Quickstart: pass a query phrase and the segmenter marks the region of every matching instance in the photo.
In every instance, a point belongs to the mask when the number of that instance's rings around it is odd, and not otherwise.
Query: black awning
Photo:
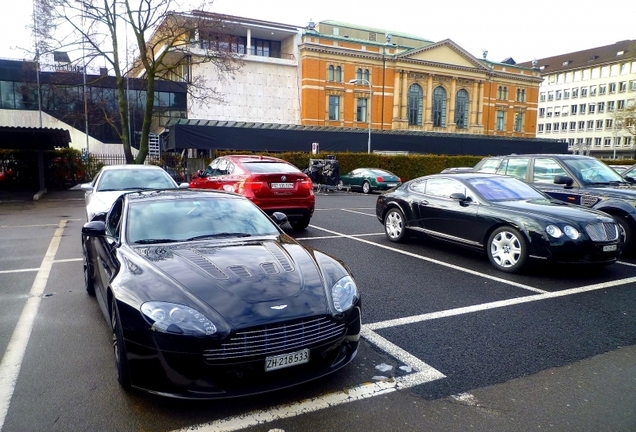
[[[52,150],[55,148],[68,148],[71,141],[69,130],[58,128],[22,127],[0,126],[0,149],[17,149],[40,150]]]

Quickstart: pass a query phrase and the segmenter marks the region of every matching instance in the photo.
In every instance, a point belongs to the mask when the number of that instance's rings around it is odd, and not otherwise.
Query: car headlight
[[[183,305],[165,302],[152,301],[144,303],[141,307],[141,311],[152,326],[152,330],[164,333],[180,335],[203,336],[209,336],[217,334],[217,327],[205,316],[201,313],[189,307]]]
[[[334,307],[338,312],[344,312],[352,307],[354,303],[358,298],[358,292],[357,287],[352,277],[349,276],[345,276],[338,281],[331,289],[331,291]]]
[[[560,238],[563,234],[563,233],[560,228],[554,225],[548,225],[546,228],[546,232],[551,236],[555,238]]]
[[[566,225],[563,230],[566,235],[570,238],[574,240],[578,238],[580,235],[579,231],[575,228],[569,225]]]

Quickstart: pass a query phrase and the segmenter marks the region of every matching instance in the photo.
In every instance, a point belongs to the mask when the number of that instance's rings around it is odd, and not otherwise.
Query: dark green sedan
[[[402,183],[400,178],[394,174],[388,171],[376,168],[358,168],[345,175],[340,176],[340,180],[338,184],[338,190],[346,189],[359,190],[366,194],[376,190],[388,190],[397,187]]]

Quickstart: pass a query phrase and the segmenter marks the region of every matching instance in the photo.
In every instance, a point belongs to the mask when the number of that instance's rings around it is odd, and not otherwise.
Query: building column
[[[401,93],[400,116],[400,120],[408,124],[407,106],[408,104],[408,72],[403,70],[402,73]]]
[[[473,83],[472,95],[470,103],[470,113],[469,126],[473,126],[477,125],[477,112],[479,88],[479,84],[476,80]]]
[[[427,81],[426,100],[424,112],[425,113],[423,121],[425,123],[432,123],[432,104],[433,88],[432,90],[433,82],[433,75],[429,74]]]
[[[451,125],[455,125],[455,120],[456,98],[456,86],[457,80],[454,76],[451,80],[450,96],[449,107],[450,107],[449,111],[449,115],[447,120],[447,126]]]
[[[401,90],[401,82],[402,72],[397,70],[395,71],[394,84],[393,107],[393,121],[400,121],[400,106],[401,100],[403,96]]]
[[[246,45],[246,54],[249,55],[251,54],[251,29],[249,28],[247,28],[247,33],[246,37],[247,41]]]
[[[477,123],[478,127],[479,125],[483,126],[484,102],[484,85],[485,85],[484,81],[480,81],[479,83],[478,100]]]

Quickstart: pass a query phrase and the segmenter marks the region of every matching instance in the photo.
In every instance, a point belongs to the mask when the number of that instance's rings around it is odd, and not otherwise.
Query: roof
[[[624,40],[611,45],[597,47],[575,52],[563,54],[536,60],[538,67],[543,75],[560,71],[573,70],[606,64],[627,61],[632,61],[636,59],[636,40]],[[517,66],[532,67],[532,61],[528,62],[518,63]]]
[[[329,25],[349,28],[354,30],[367,31],[378,33],[390,34],[393,36],[407,38],[427,42],[433,42],[432,40],[419,36],[406,33],[390,31],[385,29],[381,29],[367,26],[362,26],[344,22],[333,20],[323,20],[318,23],[319,26],[322,23]]]
[[[68,148],[71,141],[69,130],[57,128],[0,126],[0,148],[5,149],[51,150],[58,148]]]

